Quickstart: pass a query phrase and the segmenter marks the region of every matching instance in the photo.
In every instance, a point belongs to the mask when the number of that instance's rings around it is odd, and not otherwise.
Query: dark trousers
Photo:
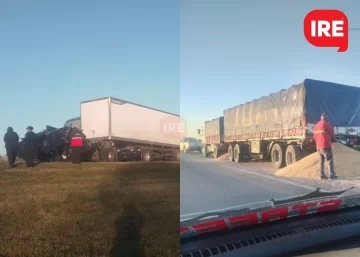
[[[70,158],[72,162],[72,163],[77,164],[81,163],[81,152],[82,148],[80,147],[72,147],[71,150]]]
[[[334,163],[333,153],[331,148],[322,148],[324,149],[318,148],[320,149],[317,149],[319,155],[320,161],[320,168],[321,176],[325,176],[324,166],[325,162],[326,161],[328,168],[328,170],[331,176],[335,176]]]
[[[26,167],[33,167],[34,165],[34,151],[32,147],[28,147],[24,149],[24,156],[26,164]]]
[[[10,168],[13,168],[14,166],[15,161],[17,156],[17,152],[15,148],[6,148],[8,163]]]

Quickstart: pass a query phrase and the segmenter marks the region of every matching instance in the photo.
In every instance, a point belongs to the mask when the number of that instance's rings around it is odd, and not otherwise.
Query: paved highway
[[[264,165],[257,163],[238,164],[225,161],[214,160],[212,157],[205,158],[199,153],[196,152],[187,154],[181,153],[180,179],[181,185],[181,211],[180,216],[194,213],[236,206],[253,202],[257,202],[267,200],[273,197],[286,197],[306,193],[314,188],[310,187],[283,179],[268,175],[269,173],[264,172]]]

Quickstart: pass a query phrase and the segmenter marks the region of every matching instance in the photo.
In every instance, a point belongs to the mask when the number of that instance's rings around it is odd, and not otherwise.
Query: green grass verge
[[[164,162],[160,163],[85,163],[78,165],[67,163],[53,163],[43,164],[31,169],[20,168],[0,170],[0,256],[14,257],[39,256],[119,256],[126,257],[179,256],[179,216],[180,194],[179,163]]]

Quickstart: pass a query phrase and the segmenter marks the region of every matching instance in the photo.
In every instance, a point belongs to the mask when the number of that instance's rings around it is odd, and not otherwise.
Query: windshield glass
[[[345,195],[359,194],[360,176],[360,86],[357,68],[344,64],[355,63],[360,64],[360,59],[356,58],[360,39],[360,19],[355,18],[351,7],[340,3],[333,8],[344,11],[349,19],[349,44],[345,54],[337,52],[338,48],[317,48],[307,42],[303,30],[304,19],[307,13],[320,6],[314,3],[265,4],[259,9],[255,3],[244,4],[240,1],[224,4],[217,4],[213,1],[200,0],[193,2],[186,1],[182,3],[181,56],[181,113],[186,122],[186,136],[200,139],[201,151],[191,150],[181,151],[181,221],[212,211],[219,213],[230,209],[245,208],[253,203],[272,207],[268,200],[305,195],[317,189],[330,192],[352,188]],[[268,10],[273,8],[285,14],[278,17]],[[262,21],[253,16],[255,9]],[[202,223],[207,220],[195,220]],[[329,6],[319,4],[325,8]]]

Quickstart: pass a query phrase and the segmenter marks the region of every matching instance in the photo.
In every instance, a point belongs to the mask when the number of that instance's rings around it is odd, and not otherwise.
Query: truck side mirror
[[[199,136],[200,134],[200,129],[197,129]]]

